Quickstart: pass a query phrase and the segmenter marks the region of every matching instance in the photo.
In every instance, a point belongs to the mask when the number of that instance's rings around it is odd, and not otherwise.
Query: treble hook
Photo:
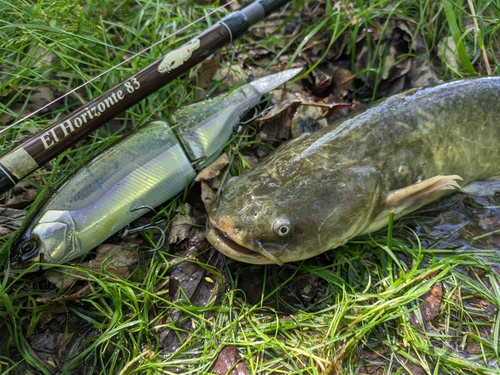
[[[157,225],[161,223],[166,219],[161,219],[154,222],[130,229],[130,225],[128,225],[120,231],[118,235],[120,238],[124,238],[130,234],[152,229],[160,231],[160,239],[158,243],[154,249],[147,250],[144,252],[152,252],[160,250],[164,246],[166,239],[166,235],[164,231]],[[147,209],[151,211],[156,214],[155,209],[150,206],[141,206],[136,208],[128,211],[133,212],[137,211],[141,209]]]

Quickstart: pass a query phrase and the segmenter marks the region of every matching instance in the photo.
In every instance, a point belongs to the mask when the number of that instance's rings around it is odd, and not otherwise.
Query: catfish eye
[[[38,245],[36,241],[32,240],[24,240],[19,246],[19,251],[23,259],[24,258],[30,258],[35,255],[38,251]]]
[[[276,235],[283,237],[289,234],[291,230],[291,224],[289,220],[285,218],[279,218],[278,220],[277,218],[273,224],[273,230]]]

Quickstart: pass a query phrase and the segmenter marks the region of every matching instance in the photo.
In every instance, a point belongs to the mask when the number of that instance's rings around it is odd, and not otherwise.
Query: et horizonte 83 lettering
[[[40,139],[45,149],[47,149],[66,137],[91,120],[98,117],[107,110],[115,105],[120,101],[128,94],[132,94],[141,87],[139,82],[135,77],[123,83],[123,88],[114,91],[107,97],[101,101],[90,107],[86,107],[81,110],[79,115],[69,119],[60,124],[59,126],[49,130],[41,135]],[[58,127],[60,128],[61,132],[55,132]],[[61,134],[62,131],[62,137],[57,135],[57,133]]]

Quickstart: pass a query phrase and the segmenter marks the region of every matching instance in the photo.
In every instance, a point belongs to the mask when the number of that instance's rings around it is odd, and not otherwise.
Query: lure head
[[[19,272],[29,268],[34,272],[38,270],[38,267],[31,267],[35,264],[39,263],[60,264],[68,261],[79,255],[80,244],[75,235],[75,227],[73,219],[68,211],[60,211],[50,210],[45,212],[42,216],[35,220],[33,225],[31,225],[20,235],[15,244],[11,253],[11,270],[15,272]]]

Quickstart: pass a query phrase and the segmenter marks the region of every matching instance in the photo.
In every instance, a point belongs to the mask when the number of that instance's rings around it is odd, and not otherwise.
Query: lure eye
[[[288,235],[291,231],[291,224],[289,220],[285,218],[280,218],[276,220],[275,221],[273,225],[273,230],[276,235],[279,236],[283,237]]]
[[[19,250],[20,254],[23,259],[28,259],[32,257],[37,254],[38,250],[39,251],[37,242],[33,240],[24,240],[19,246]]]

